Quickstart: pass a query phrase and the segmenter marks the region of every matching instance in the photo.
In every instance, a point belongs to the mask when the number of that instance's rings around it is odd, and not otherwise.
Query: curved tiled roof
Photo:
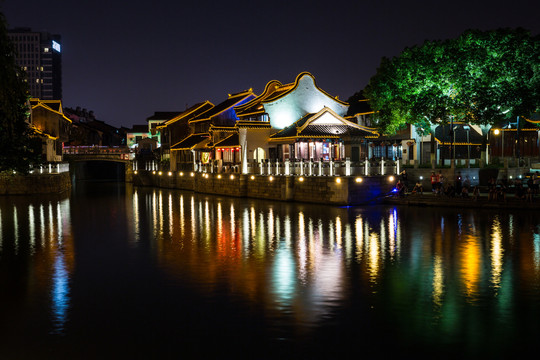
[[[315,114],[308,114],[289,126],[270,136],[270,140],[290,138],[339,138],[345,135],[359,137],[368,137],[379,136],[375,130],[356,124],[344,119],[327,107]],[[333,115],[336,120],[334,123],[313,123],[325,113],[329,113]]]
[[[208,134],[191,134],[179,142],[175,144],[171,147],[171,150],[190,150],[200,144],[209,142],[210,140]]]
[[[223,148],[238,147],[240,146],[238,133],[234,133],[236,134],[232,134],[226,138],[216,143],[215,143],[214,147],[217,148]]]
[[[249,90],[238,93],[229,95],[228,99],[215,106],[209,110],[190,120],[190,123],[195,122],[209,120],[214,117],[228,110],[236,105],[250,96],[254,96],[254,95],[251,89]]]
[[[316,88],[322,93],[328,97],[344,105],[349,105],[347,102],[340,100],[336,97],[333,97],[325,91],[319,87],[317,85],[314,77],[311,73],[307,72],[301,72],[297,77],[294,84],[290,84],[285,86],[281,92],[272,94],[269,98],[265,99],[264,102],[272,102],[282,97],[295,90],[298,86],[300,81],[303,77],[307,76],[311,78]]]

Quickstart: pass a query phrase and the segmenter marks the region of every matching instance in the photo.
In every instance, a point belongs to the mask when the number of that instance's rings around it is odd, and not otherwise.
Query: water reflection
[[[16,305],[22,307],[38,307],[43,306],[43,311],[47,311],[50,315],[49,332],[53,334],[64,334],[70,305],[70,275],[73,271],[74,263],[73,242],[70,225],[70,203],[68,198],[52,200],[48,198],[0,197],[0,262],[6,258],[5,266],[14,266],[10,276],[19,276],[18,281],[26,283],[33,295],[30,300]],[[15,265],[28,263],[28,270],[22,274],[16,270]],[[11,213],[5,210],[12,209]]]
[[[469,212],[435,212],[428,217],[423,211],[411,212],[396,208],[343,209],[330,207],[321,212],[320,207],[248,200],[206,198],[200,195],[185,193],[168,193],[168,202],[161,201],[161,191],[138,190],[147,196],[135,195],[139,199],[145,199],[146,204],[140,204],[134,215],[144,207],[152,209],[160,265],[175,277],[188,277],[203,288],[225,286],[229,295],[246,299],[255,299],[271,313],[295,317],[297,326],[306,328],[322,322],[350,300],[350,296],[360,288],[368,297],[364,300],[374,308],[380,307],[381,296],[385,297],[385,314],[405,329],[411,327],[429,338],[435,329],[443,330],[447,341],[463,338],[463,326],[483,326],[482,321],[500,324],[508,319],[500,316],[502,310],[506,314],[513,295],[514,274],[504,264],[512,246],[524,254],[518,261],[523,265],[534,264],[534,273],[522,272],[520,282],[533,284],[539,273],[540,238],[539,234],[515,234],[521,229],[512,215],[480,214]],[[468,315],[467,306],[483,306],[491,302],[500,313],[491,313],[488,306],[483,315],[472,319]],[[140,232],[135,221],[135,233]],[[431,313],[432,321],[425,320]]]
[[[4,324],[30,324],[46,322],[45,332],[68,343],[89,328],[96,345],[106,349],[105,338],[123,336],[123,344],[147,337],[149,351],[157,351],[152,341],[170,344],[183,338],[197,339],[225,337],[222,343],[240,347],[263,337],[267,348],[303,340],[309,348],[328,345],[330,349],[357,348],[363,356],[366,350],[376,354],[384,348],[416,349],[441,348],[450,353],[463,351],[496,353],[503,348],[514,349],[517,344],[533,344],[540,333],[540,227],[533,213],[383,207],[342,208],[235,198],[223,198],[172,190],[126,187],[125,198],[98,186],[94,192],[65,199],[0,199],[0,282],[11,300],[0,299],[0,316],[10,318]],[[0,322],[0,335],[12,331]],[[78,345],[90,342],[83,335]],[[75,269],[75,246],[77,246],[77,273]],[[207,346],[206,339],[193,346]]]

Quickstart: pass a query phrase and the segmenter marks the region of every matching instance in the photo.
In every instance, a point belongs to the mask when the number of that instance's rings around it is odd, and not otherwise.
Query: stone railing
[[[58,162],[59,163],[52,163],[44,164],[39,166],[33,167],[29,170],[30,174],[58,174],[68,172],[70,171],[69,163],[63,162],[62,163]]]
[[[314,176],[366,176],[396,174],[400,173],[400,166],[399,161],[387,160],[382,159],[376,161],[370,160],[366,160],[358,162],[353,162],[349,160],[339,161],[315,161],[311,160],[305,161],[274,161],[266,159],[258,162],[254,161],[248,162],[246,174],[261,175]],[[187,171],[191,171],[203,173],[242,173],[242,164],[226,164],[219,166],[208,163],[195,162]],[[158,163],[154,161],[145,163],[144,168],[137,168],[135,164],[133,170],[169,170],[160,168]]]

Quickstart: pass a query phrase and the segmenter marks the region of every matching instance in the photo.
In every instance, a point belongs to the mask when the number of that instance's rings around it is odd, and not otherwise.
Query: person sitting
[[[412,191],[413,194],[419,193],[419,194],[423,195],[423,187],[420,181],[418,181],[415,185]]]

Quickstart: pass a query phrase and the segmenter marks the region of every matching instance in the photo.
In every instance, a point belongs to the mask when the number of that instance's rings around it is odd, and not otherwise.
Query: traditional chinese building
[[[158,127],[158,130],[162,133],[166,132],[170,142],[170,170],[192,170],[194,161],[194,148],[205,140],[209,141],[209,134],[205,133],[199,134],[195,133],[194,126],[189,126],[189,121],[210,110],[214,106],[209,100],[192,106],[177,116]]]
[[[50,162],[58,162],[62,161],[62,156],[63,144],[69,140],[69,132],[72,121],[64,115],[61,100],[44,100],[33,98],[30,99],[31,111],[31,125],[42,138],[42,148],[43,160]]]

